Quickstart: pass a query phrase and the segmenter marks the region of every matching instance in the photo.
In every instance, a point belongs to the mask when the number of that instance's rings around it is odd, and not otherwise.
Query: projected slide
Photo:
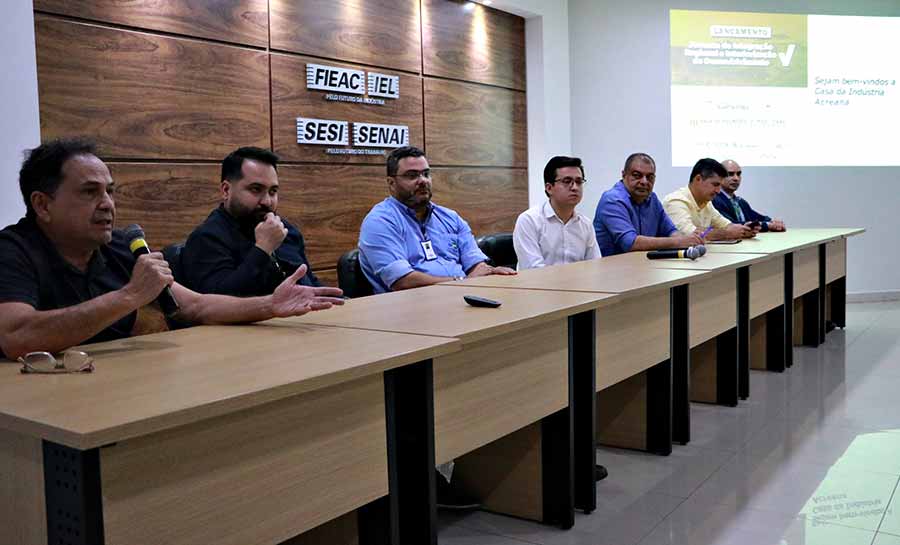
[[[900,147],[896,136],[900,123],[900,63],[895,56],[900,49],[900,18],[751,13],[671,10],[671,106],[673,166],[692,166],[700,157],[733,158],[743,166],[900,166]]]

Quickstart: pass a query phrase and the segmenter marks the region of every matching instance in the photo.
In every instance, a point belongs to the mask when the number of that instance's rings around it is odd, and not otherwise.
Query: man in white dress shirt
[[[554,156],[546,165],[544,171],[545,190],[548,200],[529,209],[518,216],[513,235],[513,242],[520,270],[600,258],[601,254],[595,235],[591,220],[574,210],[582,199],[585,180],[581,158]]]
[[[518,261],[518,269],[522,270],[600,258],[601,254],[591,220],[574,210],[583,198],[583,186],[586,181],[581,158],[555,156],[549,160],[544,170],[545,192],[549,199],[519,214],[513,234],[513,242]],[[598,481],[607,477],[608,471],[604,466],[597,464],[595,470],[595,477]]]

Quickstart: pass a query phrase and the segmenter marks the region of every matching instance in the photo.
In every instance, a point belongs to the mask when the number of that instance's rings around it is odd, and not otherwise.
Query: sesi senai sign
[[[324,96],[328,100],[384,105],[385,101],[374,97],[380,97],[394,99],[399,99],[399,76],[395,76],[373,72],[308,63],[306,68],[307,76],[307,89],[314,90],[328,91],[332,93],[342,93],[352,95],[365,95],[368,91],[368,97],[356,96],[344,96],[337,94],[328,94]]]
[[[297,117],[297,143],[302,144],[331,145],[349,145],[349,122],[341,121]]]
[[[325,145],[333,146],[340,145],[350,145],[349,139],[350,131],[350,122],[297,117],[297,143],[302,144]],[[353,145],[367,147],[388,147],[392,148],[409,145],[409,128],[405,125],[390,125],[354,122],[352,131],[353,139]]]
[[[409,128],[405,125],[391,125],[357,122],[352,123],[345,121],[297,117],[297,143],[307,145],[342,146],[358,146],[363,149],[329,148],[324,151],[329,154],[356,155],[378,155],[384,151],[372,148],[392,148],[409,145]],[[326,91],[325,100],[366,104],[385,105],[385,99],[398,99],[400,95],[400,77],[369,71],[308,63],[306,67],[307,90]]]
[[[364,123],[353,123],[354,145],[358,146],[373,147],[389,147],[394,148],[409,145],[409,130],[407,126]]]

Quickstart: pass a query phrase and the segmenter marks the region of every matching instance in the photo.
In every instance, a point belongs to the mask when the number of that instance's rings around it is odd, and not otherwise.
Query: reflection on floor
[[[675,446],[672,456],[664,457],[602,447],[597,453],[597,461],[609,467],[610,477],[598,484],[597,511],[590,515],[577,514],[575,528],[564,531],[512,518],[480,512],[457,515],[441,513],[440,545],[451,545],[733,545],[900,545],[900,494],[895,494],[900,480],[900,302],[848,305],[847,330],[831,332],[821,348],[794,348],[795,366],[782,374],[752,371],[750,399],[733,408],[693,404],[692,442],[687,446]]]

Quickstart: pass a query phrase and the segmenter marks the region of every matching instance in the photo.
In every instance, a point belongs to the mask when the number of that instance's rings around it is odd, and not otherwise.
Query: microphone
[[[695,260],[705,254],[706,252],[705,246],[699,245],[681,249],[671,249],[655,250],[647,252],[647,258],[652,260],[657,259],[682,258],[686,258],[691,260]]]
[[[151,253],[150,249],[145,240],[145,235],[143,230],[138,224],[132,224],[124,229],[124,233],[130,249],[135,258],[147,254]],[[156,299],[165,315],[172,318],[179,310],[179,306],[169,286],[166,286]]]

